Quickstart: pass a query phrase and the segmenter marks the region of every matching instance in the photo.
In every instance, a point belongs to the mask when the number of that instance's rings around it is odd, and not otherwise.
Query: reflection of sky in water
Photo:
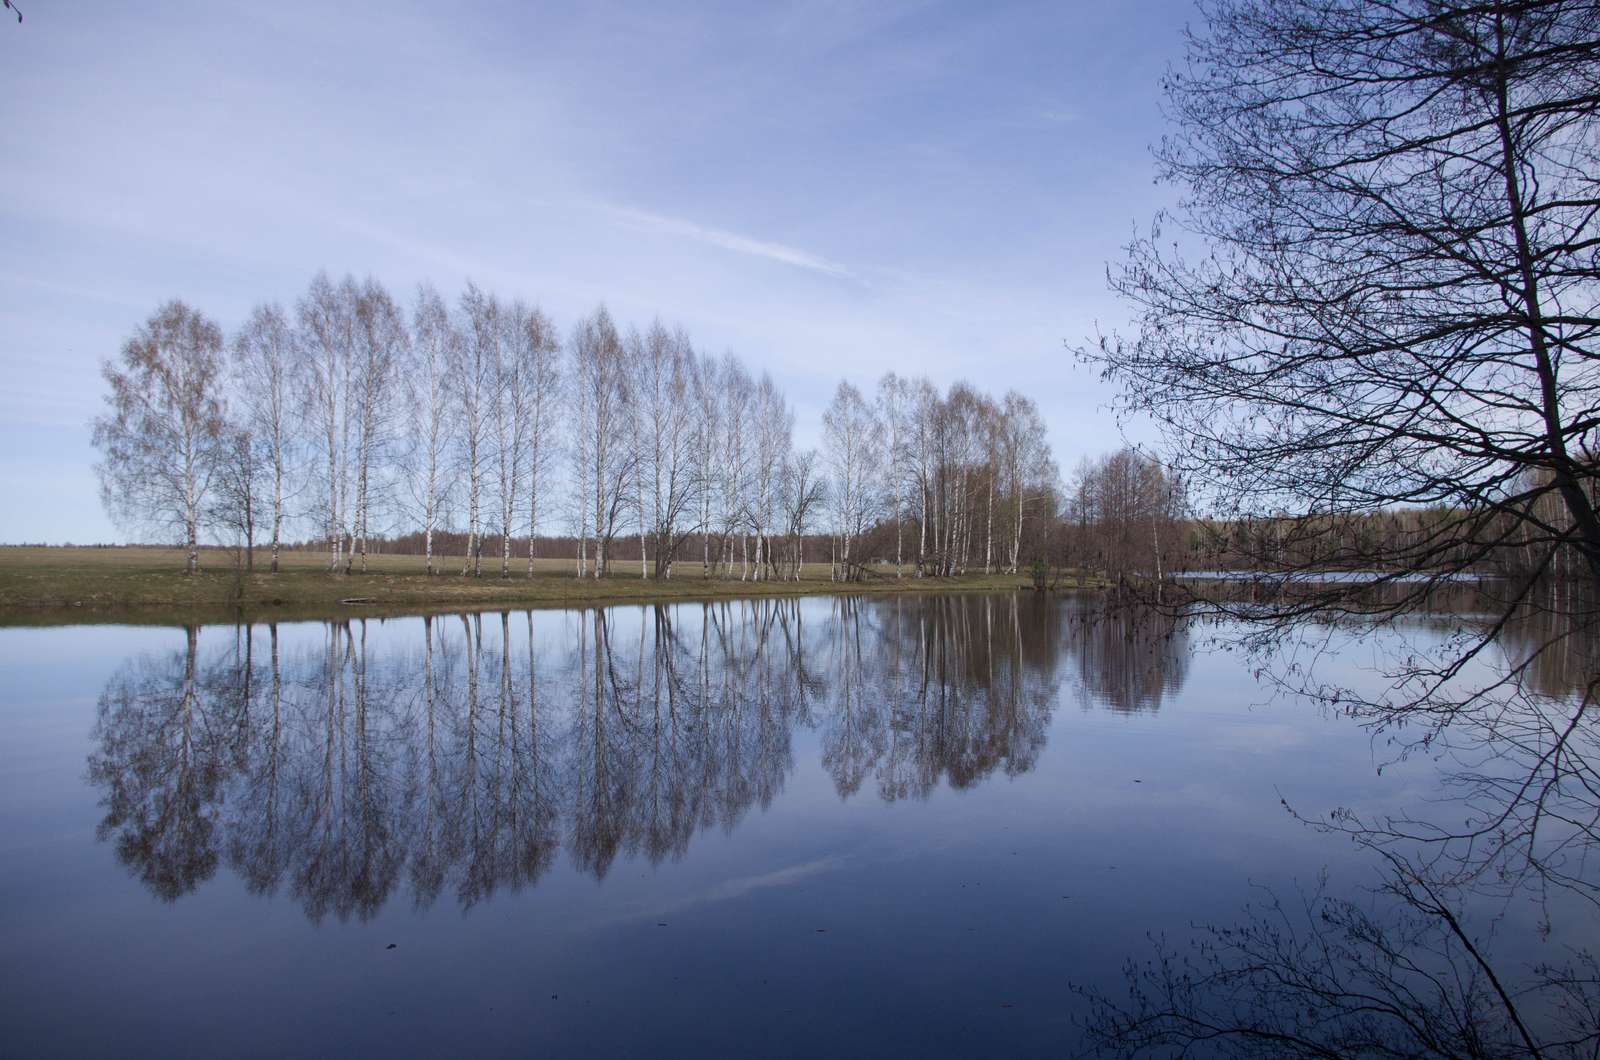
[[[1077,608],[1033,597],[915,597],[612,611],[532,615],[535,706],[529,706],[529,615],[434,618],[431,654],[419,618],[365,623],[343,628],[304,623],[278,629],[279,699],[273,714],[269,630],[252,630],[249,699],[242,694],[242,634],[228,627],[202,630],[192,653],[197,692],[184,728],[181,691],[189,659],[183,630],[113,627],[0,631],[8,739],[0,743],[5,1021],[18,1051],[171,1050],[202,1041],[217,1052],[730,1049],[904,1052],[1059,1046],[1070,1039],[1068,980],[1108,983],[1151,931],[1182,939],[1193,921],[1232,920],[1257,883],[1286,889],[1328,867],[1343,889],[1373,878],[1354,848],[1292,821],[1279,798],[1306,812],[1418,808],[1437,795],[1435,764],[1424,755],[1402,763],[1352,722],[1268,695],[1244,658],[1207,650],[1209,632],[1180,630],[1152,616],[1086,623]],[[1530,938],[1522,911],[1509,911],[1501,935]],[[425,673],[434,675],[431,727]]]

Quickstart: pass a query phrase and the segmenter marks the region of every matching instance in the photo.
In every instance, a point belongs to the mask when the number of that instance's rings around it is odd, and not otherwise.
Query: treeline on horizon
[[[1369,514],[1289,515],[1225,519],[1196,516],[1182,478],[1151,456],[1129,447],[1095,458],[1083,458],[1062,487],[1036,497],[1038,516],[1027,523],[1020,554],[1035,563],[1121,577],[1167,577],[1193,572],[1461,570],[1514,577],[1571,575],[1579,558],[1574,554],[1558,555],[1554,562],[1542,563],[1543,551],[1510,535],[1484,558],[1461,536],[1463,512],[1441,506],[1384,509]],[[437,529],[430,539],[422,530],[372,535],[366,540],[367,555],[427,556],[431,553],[442,571],[460,572],[472,545],[466,530]],[[492,531],[476,539],[478,554],[575,562],[585,544],[574,535],[512,535],[509,543]],[[880,516],[856,538],[856,548],[868,564],[893,564],[896,551],[920,538],[916,521]],[[836,555],[837,539],[830,533],[808,532],[785,541],[786,556],[808,563],[827,563]],[[631,566],[651,557],[631,535],[610,543],[609,562]],[[279,552],[314,553],[328,550],[325,538],[282,539]],[[718,537],[696,532],[685,538],[689,555],[719,554]],[[1415,555],[1425,546],[1432,560],[1401,568],[1393,557]],[[232,551],[247,559],[237,542],[200,547]],[[66,547],[112,549],[144,546],[100,543]],[[42,541],[7,547],[51,547]],[[915,574],[914,560],[904,567]]]
[[[630,559],[645,577],[667,577],[687,561],[707,575],[797,579],[802,561],[826,558],[836,579],[860,579],[872,560],[893,560],[897,572],[934,575],[1019,570],[1026,545],[1042,556],[1058,506],[1058,476],[1036,404],[1014,390],[997,399],[961,382],[942,394],[929,381],[887,374],[869,394],[843,380],[822,416],[821,450],[795,450],[793,409],[769,374],[752,372],[735,354],[707,355],[681,329],[620,327],[602,305],[562,334],[540,308],[468,285],[452,303],[425,283],[406,307],[378,282],[318,274],[292,307],[261,303],[233,335],[181,300],[162,305],[102,368],[111,393],[93,429],[103,501],[124,527],[182,537],[193,572],[203,537],[238,548],[252,569],[256,544],[270,551],[270,570],[292,540],[319,542],[333,571],[363,572],[374,549],[420,551],[429,571],[501,574],[563,546],[580,576],[600,577]]]
[[[769,374],[754,375],[737,356],[701,353],[683,330],[619,328],[603,305],[575,324],[563,340],[542,310],[468,286],[452,304],[424,283],[406,309],[378,282],[316,276],[291,311],[273,302],[258,306],[233,336],[182,301],[166,303],[125,343],[119,363],[105,363],[109,408],[94,424],[103,500],[128,528],[180,536],[196,570],[203,536],[237,550],[252,570],[257,542],[270,551],[270,570],[286,547],[324,548],[330,571],[363,571],[373,551],[423,555],[429,572],[510,574],[540,558],[568,558],[579,576],[599,577],[625,562],[642,577],[670,577],[686,561],[704,576],[798,579],[803,562],[828,562],[834,579],[861,579],[881,562],[904,576],[1018,571],[1030,565],[1159,578],[1187,570],[1462,570],[1561,577],[1578,561],[1572,549],[1542,549],[1531,534],[1568,519],[1547,490],[1532,521],[1435,505],[1356,512],[1198,517],[1186,477],[1133,447],[1083,461],[1063,485],[1035,402],[1013,391],[998,400],[962,382],[941,393],[928,381],[886,374],[869,394],[843,380],[823,415],[821,450],[795,450],[792,408]]]
[[[1567,579],[1583,575],[1583,558],[1571,543],[1549,548],[1550,527],[1559,535],[1569,532],[1572,519],[1557,495],[1529,480],[1530,518],[1526,523],[1494,509],[1473,510],[1441,504],[1379,507],[1367,512],[1242,514],[1207,518],[1197,515],[1184,478],[1157,460],[1130,447],[1102,457],[1082,460],[1069,481],[1050,551],[1061,563],[1121,575],[1163,576],[1182,571],[1285,572],[1310,571],[1396,571],[1428,574],[1465,571],[1519,578]]]

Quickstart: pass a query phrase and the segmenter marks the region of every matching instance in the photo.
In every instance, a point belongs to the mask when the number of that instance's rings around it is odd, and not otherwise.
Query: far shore
[[[232,550],[208,549],[201,553],[201,571],[193,577],[183,575],[184,552],[165,548],[63,547],[0,547],[0,626],[122,622],[165,625],[239,620],[274,621],[484,609],[574,607],[616,604],[897,592],[1016,591],[1032,587],[1027,574],[969,574],[947,578],[918,577],[908,564],[897,578],[893,563],[875,567],[863,581],[832,581],[827,564],[806,564],[800,580],[759,580],[703,576],[700,562],[679,563],[672,579],[641,578],[637,561],[613,564],[613,573],[602,579],[576,577],[574,560],[538,559],[530,578],[526,557],[513,560],[508,577],[501,577],[499,556],[485,557],[481,577],[462,577],[460,557],[435,557],[436,574],[428,576],[423,557],[407,555],[372,556],[366,573],[330,574],[325,552],[282,552],[278,574],[268,573],[269,555],[258,551],[254,574],[239,570]],[[1090,577],[1083,587],[1098,588],[1101,580]]]

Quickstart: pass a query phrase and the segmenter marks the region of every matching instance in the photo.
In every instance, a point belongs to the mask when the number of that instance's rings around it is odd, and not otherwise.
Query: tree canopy
[[[1110,281],[1138,314],[1134,335],[1106,339],[1086,354],[1123,385],[1122,410],[1151,416],[1166,430],[1181,474],[1210,486],[1210,501],[1223,517],[1368,512],[1396,505],[1445,505],[1460,514],[1436,535],[1416,535],[1387,557],[1396,567],[1431,568],[1444,540],[1473,543],[1453,560],[1468,565],[1510,539],[1539,548],[1547,566],[1576,561],[1600,581],[1600,526],[1595,503],[1600,417],[1596,248],[1600,246],[1600,123],[1600,7],[1549,0],[1498,3],[1218,0],[1202,5],[1203,26],[1191,33],[1187,66],[1169,73],[1164,86],[1173,131],[1156,149],[1161,176],[1185,189],[1181,205],[1134,242]]]

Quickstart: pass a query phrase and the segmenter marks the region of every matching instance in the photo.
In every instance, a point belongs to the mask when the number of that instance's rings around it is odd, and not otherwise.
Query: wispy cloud
[[[860,282],[861,278],[845,266],[806,251],[780,243],[753,238],[679,218],[669,217],[627,207],[606,205],[601,208],[608,214],[633,227],[691,239],[734,252],[763,258],[783,264],[854,282]]]

